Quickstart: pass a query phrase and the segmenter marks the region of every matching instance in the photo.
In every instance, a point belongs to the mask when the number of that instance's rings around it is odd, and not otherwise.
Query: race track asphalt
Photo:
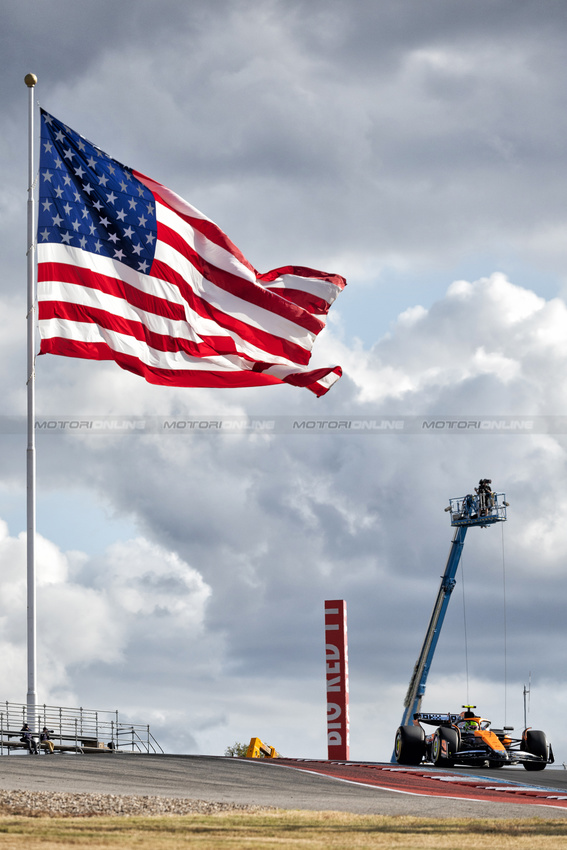
[[[249,761],[222,757],[130,754],[121,753],[112,755],[0,756],[0,789],[7,790],[89,792],[122,795],[152,795],[271,806],[288,809],[348,811],[363,814],[408,815],[431,817],[524,818],[536,816],[542,818],[567,817],[567,808],[504,802],[487,802],[447,796],[416,794],[343,781],[311,772],[309,762],[301,763],[302,769],[266,760]],[[567,771],[548,769],[540,773],[528,775],[513,769],[498,771],[498,780],[547,786],[567,795]],[[494,783],[494,772],[483,774]]]

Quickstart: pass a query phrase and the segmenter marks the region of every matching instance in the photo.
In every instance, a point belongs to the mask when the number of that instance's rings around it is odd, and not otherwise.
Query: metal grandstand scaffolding
[[[23,747],[20,741],[20,731],[24,723],[29,723],[35,733],[45,726],[50,730],[55,749],[59,751],[92,753],[101,752],[163,753],[164,751],[151,733],[149,725],[133,724],[121,720],[118,711],[99,710],[43,705],[36,707],[34,729],[30,722],[27,705],[7,701],[0,703],[0,755],[8,754],[12,749]]]

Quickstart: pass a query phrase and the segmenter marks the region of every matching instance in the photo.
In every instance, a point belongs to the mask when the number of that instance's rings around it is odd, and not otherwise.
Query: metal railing
[[[451,512],[451,526],[487,526],[507,519],[506,508],[509,506],[504,493],[481,493],[450,499],[450,504],[445,510]]]
[[[0,755],[10,751],[9,743],[26,722],[33,732],[38,733],[44,727],[49,728],[51,740],[56,744],[73,748],[78,752],[93,748],[143,753],[163,753],[164,751],[151,733],[149,725],[128,723],[121,720],[118,711],[99,710],[43,705],[36,707],[35,718],[29,718],[27,705],[8,701],[0,703]]]

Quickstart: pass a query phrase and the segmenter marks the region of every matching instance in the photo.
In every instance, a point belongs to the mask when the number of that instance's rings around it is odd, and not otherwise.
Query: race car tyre
[[[423,758],[425,751],[425,734],[423,730],[420,726],[402,726],[398,728],[396,735],[394,752],[397,763],[408,765],[419,765]]]
[[[454,729],[440,727],[435,732],[431,746],[431,757],[434,764],[439,767],[452,767],[459,747],[459,739],[458,732]],[[446,746],[443,745],[446,741]]]
[[[542,759],[541,762],[524,761],[522,763],[525,769],[529,771],[536,771],[543,770],[546,766],[548,758],[548,745],[546,736],[543,731],[529,729],[525,731],[525,735],[523,740],[523,744],[526,751]]]

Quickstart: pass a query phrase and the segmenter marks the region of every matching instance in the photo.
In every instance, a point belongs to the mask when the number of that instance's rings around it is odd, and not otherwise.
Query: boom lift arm
[[[452,526],[455,530],[445,570],[420,654],[416,663],[404,702],[404,711],[401,726],[411,725],[414,714],[420,711],[428,675],[442,627],[452,591],[456,583],[455,577],[460,560],[467,530],[472,526],[486,527],[505,520],[508,504],[503,493],[492,493],[489,479],[481,479],[475,496],[469,495],[461,498],[451,499],[446,511],[450,511]]]
[[[458,567],[467,530],[467,526],[462,526],[455,529],[445,571],[442,577],[439,590],[419,657],[416,663],[404,702],[404,712],[401,725],[410,725],[414,714],[420,712],[422,699],[425,692],[426,682],[448,606],[451,594],[456,584],[455,576]]]

